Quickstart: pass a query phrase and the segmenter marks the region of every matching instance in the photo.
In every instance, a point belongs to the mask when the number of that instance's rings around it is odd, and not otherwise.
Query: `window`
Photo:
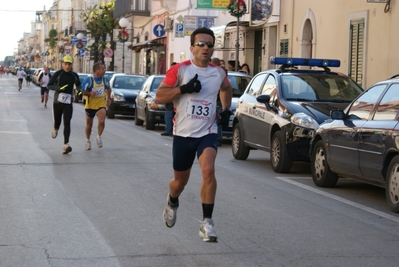
[[[264,73],[253,78],[253,80],[247,93],[253,95],[258,95],[258,91],[261,90],[261,85],[262,87],[263,82],[266,77],[266,75],[268,74]]]
[[[280,56],[287,56],[289,51],[289,39],[281,39],[280,42]]]
[[[356,20],[351,20],[350,25],[350,48],[349,69],[350,72],[348,75],[360,85],[362,85],[363,73],[363,63],[364,41],[364,37],[365,19],[358,19]]]
[[[373,120],[394,120],[397,118],[397,114],[399,109],[399,84],[393,84],[387,91],[383,97],[380,103],[374,116]]]
[[[378,85],[371,88],[367,91],[354,102],[350,108],[348,115],[350,119],[353,119],[368,120],[370,114],[374,107],[376,101],[380,96],[383,91],[386,87],[386,85]]]

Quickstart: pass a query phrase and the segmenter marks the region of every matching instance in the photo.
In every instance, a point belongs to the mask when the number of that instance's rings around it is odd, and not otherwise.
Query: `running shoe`
[[[68,145],[70,144],[65,144],[63,148],[63,154],[67,154],[71,152],[72,150],[72,148]]]
[[[43,97],[41,100],[41,103],[45,102],[44,101]]]
[[[101,148],[102,146],[102,141],[101,136],[98,136],[96,139],[96,143],[98,148]]]
[[[86,141],[85,149],[87,150],[91,150],[91,141],[89,140]]]
[[[213,219],[209,218],[205,218],[201,223],[199,234],[200,237],[206,242],[217,242],[217,236],[215,232],[214,227]]]
[[[56,138],[58,134],[58,130],[54,128],[53,129],[51,135],[54,140]]]
[[[167,200],[167,204],[164,210],[163,214],[163,218],[166,225],[166,226],[170,228],[173,227],[176,221],[176,216],[177,212],[178,204],[174,207],[173,208],[170,204],[169,198],[169,194],[168,193]]]

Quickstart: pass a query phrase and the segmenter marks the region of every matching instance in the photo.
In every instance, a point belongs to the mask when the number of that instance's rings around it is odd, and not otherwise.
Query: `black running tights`
[[[73,107],[72,104],[54,103],[53,104],[53,112],[54,128],[58,130],[60,128],[62,117],[63,115],[64,131],[63,130],[64,138],[64,144],[68,144],[69,142],[70,133],[71,131],[70,122],[72,118],[73,111]]]

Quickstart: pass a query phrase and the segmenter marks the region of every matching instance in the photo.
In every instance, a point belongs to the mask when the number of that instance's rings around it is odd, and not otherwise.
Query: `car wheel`
[[[146,111],[145,114],[146,114],[145,129],[148,130],[154,130],[155,128],[155,123],[151,122],[150,120],[148,111]]]
[[[249,148],[245,146],[241,129],[239,122],[234,127],[233,131],[232,142],[232,153],[235,159],[242,160],[246,160],[248,157],[250,150]]]
[[[386,178],[386,198],[389,205],[392,211],[398,213],[399,211],[399,156],[395,156],[391,161],[388,170]]]
[[[289,172],[292,166],[293,161],[290,159],[286,150],[286,146],[284,141],[283,136],[281,131],[278,131],[274,133],[271,144],[270,155],[271,162],[272,168],[276,173],[285,173]]]
[[[144,121],[138,118],[138,114],[137,107],[136,105],[135,112],[135,116],[134,121],[135,119],[135,125],[141,126],[142,124],[143,126]]]
[[[311,172],[313,180],[316,185],[320,187],[334,187],[336,184],[339,178],[337,174],[331,171],[327,161],[326,153],[324,145],[321,140],[316,143],[312,152],[311,159]]]

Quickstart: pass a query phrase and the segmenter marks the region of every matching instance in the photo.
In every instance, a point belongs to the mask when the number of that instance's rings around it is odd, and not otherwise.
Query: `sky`
[[[6,56],[13,55],[17,48],[17,43],[23,36],[23,32],[31,32],[31,22],[36,20],[36,11],[40,11],[45,9],[48,10],[53,4],[54,0],[2,0],[0,7],[0,34],[2,41],[0,45],[0,61],[3,61]]]

